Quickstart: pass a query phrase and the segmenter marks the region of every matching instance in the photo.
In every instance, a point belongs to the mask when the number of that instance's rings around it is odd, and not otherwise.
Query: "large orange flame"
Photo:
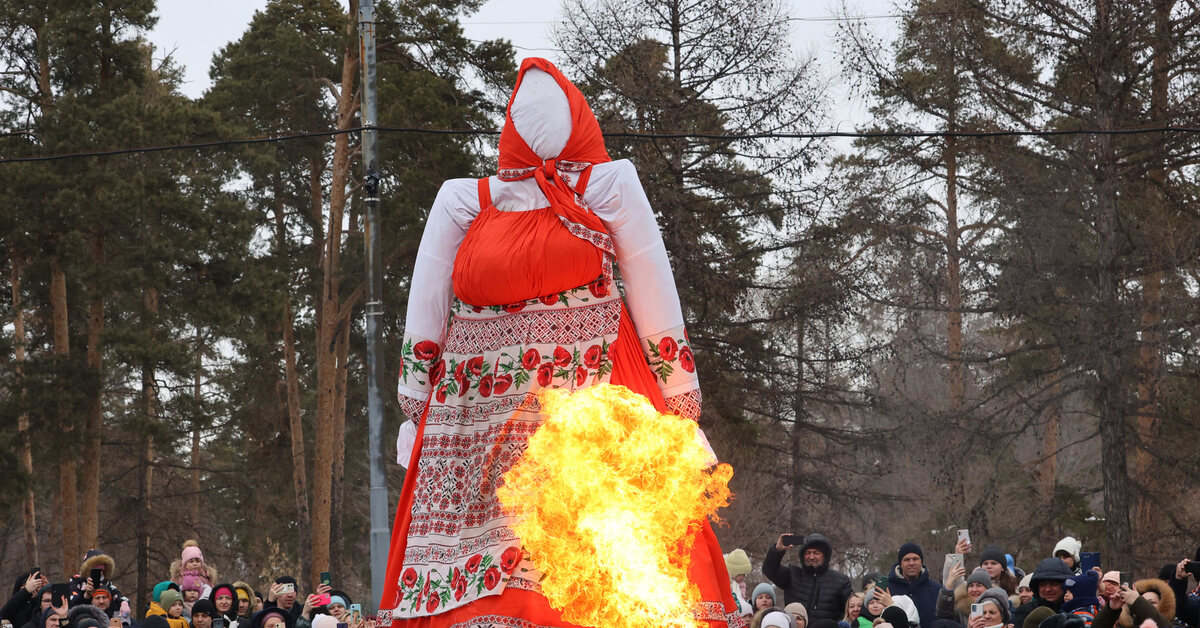
[[[625,627],[664,626],[693,628],[702,625],[691,615],[701,595],[688,576],[692,540],[702,520],[729,503],[732,469],[724,463],[708,470],[709,454],[697,440],[695,422],[672,415],[661,415],[646,398],[623,387],[602,384],[569,394],[550,390],[541,395],[544,422],[532,437],[521,460],[505,476],[505,484],[498,492],[502,505],[517,521],[515,527],[531,560],[545,576],[541,583],[543,594],[568,622],[588,626]]]

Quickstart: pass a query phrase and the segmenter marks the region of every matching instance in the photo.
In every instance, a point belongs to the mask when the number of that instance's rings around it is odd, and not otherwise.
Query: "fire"
[[[694,628],[701,625],[690,612],[700,600],[699,590],[688,578],[692,541],[701,521],[729,503],[732,470],[726,463],[707,469],[710,456],[697,440],[694,422],[677,416],[660,414],[646,398],[622,386],[601,384],[569,394],[550,390],[541,395],[544,423],[530,439],[523,458],[506,474],[498,495],[506,511],[517,520],[515,527],[531,560],[545,576],[541,583],[543,594],[568,622],[587,626],[624,627],[665,626]]]

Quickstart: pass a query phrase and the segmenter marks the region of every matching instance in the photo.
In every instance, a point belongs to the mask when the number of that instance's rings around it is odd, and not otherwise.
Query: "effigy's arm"
[[[397,397],[404,414],[414,420],[419,419],[427,405],[433,385],[440,377],[438,370],[445,370],[442,358],[447,322],[453,297],[452,276],[454,258],[472,220],[477,213],[476,186],[474,179],[456,179],[444,182],[430,211],[417,254],[410,286],[397,390]]]
[[[594,166],[584,201],[606,222],[613,239],[627,306],[648,362],[670,411],[694,420],[699,418],[701,407],[701,393],[694,360],[665,246],[650,204],[633,165],[627,159]]]

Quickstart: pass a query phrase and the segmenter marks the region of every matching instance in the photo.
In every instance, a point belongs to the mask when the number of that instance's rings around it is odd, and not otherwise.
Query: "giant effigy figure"
[[[529,562],[496,491],[541,423],[539,392],[545,389],[577,390],[602,384],[622,385],[650,400],[659,411],[697,420],[702,403],[695,365],[666,252],[655,218],[632,163],[609,159],[597,120],[579,90],[545,59],[531,58],[521,64],[500,138],[498,174],[484,179],[454,179],[444,183],[429,213],[412,276],[398,386],[399,404],[417,428],[393,532],[380,623],[395,626],[510,627],[571,626],[539,591],[539,571]],[[689,573],[702,598],[691,612],[700,626],[745,625],[736,615],[720,548],[707,521],[696,527]],[[614,282],[614,267],[619,267],[623,298]]]

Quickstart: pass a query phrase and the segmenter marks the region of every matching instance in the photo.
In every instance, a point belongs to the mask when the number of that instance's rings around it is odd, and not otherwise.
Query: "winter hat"
[[[183,576],[180,586],[181,592],[192,591],[196,591],[198,592],[203,590],[202,582],[200,578],[192,575]]]
[[[1035,570],[1030,581],[1031,588],[1036,592],[1040,582],[1047,581],[1063,582],[1068,579],[1072,578],[1074,574],[1068,566],[1060,558],[1046,558],[1041,561]]]
[[[729,553],[724,555],[725,563],[730,577],[733,578],[739,575],[748,575],[751,571],[752,567],[749,557],[743,549],[738,548]]]
[[[316,614],[311,621],[311,628],[337,628],[338,619],[326,614]]]
[[[332,595],[330,601],[330,605],[335,604],[339,604],[345,607],[349,606],[346,599],[341,596],[337,595]]]
[[[1003,624],[1008,624],[1011,620],[1010,603],[1008,595],[1004,589],[998,587],[994,587],[988,589],[976,599],[976,603],[981,604],[988,602],[995,603],[1000,611]]]
[[[908,623],[915,626],[920,623],[919,613],[917,608],[909,595],[895,595],[893,598],[893,606],[898,607],[906,613],[908,619]]]
[[[153,601],[161,603],[161,594],[169,589],[179,590],[178,584],[168,580],[160,582],[153,587],[152,597]]]
[[[64,625],[70,628],[107,628],[109,621],[108,615],[102,610],[92,605],[84,604],[70,608],[67,621]]]
[[[884,609],[880,616],[884,621],[890,624],[895,628],[906,628],[909,624],[907,613],[900,607],[893,605]]]
[[[824,535],[817,533],[810,533],[804,540],[803,544],[800,549],[800,555],[809,549],[816,549],[823,553],[826,562],[830,561],[832,554],[832,547],[831,543]]]
[[[903,562],[902,561],[906,555],[915,553],[920,557],[923,562],[924,556],[922,548],[914,542],[907,542],[899,548],[897,556],[897,562]]]
[[[968,585],[975,583],[982,584],[986,589],[990,589],[993,584],[991,579],[986,570],[976,567],[966,579],[965,584]]]
[[[37,628],[44,628],[45,624],[51,614],[57,614],[57,611],[53,608],[47,608],[42,611],[40,615],[40,620]]]
[[[751,605],[755,605],[755,600],[763,593],[769,594],[772,600],[772,606],[775,606],[777,599],[774,586],[770,583],[764,582],[757,585],[754,589],[750,599]]]
[[[1080,561],[1080,552],[1082,547],[1081,542],[1070,536],[1067,536],[1058,542],[1054,548],[1052,555],[1056,557],[1062,552],[1067,553],[1074,561],[1077,566]]]
[[[199,599],[192,605],[191,613],[193,616],[199,613],[208,615],[210,618],[214,618],[218,616],[218,612],[214,604],[207,599]]]
[[[271,617],[277,617],[283,620],[286,626],[290,628],[294,625],[295,621],[290,613],[282,611],[276,607],[271,607],[258,612],[251,619],[250,628],[262,628]]]
[[[780,611],[771,611],[764,615],[760,624],[760,628],[792,628],[793,624],[791,617],[785,613]]]
[[[992,544],[984,548],[980,558],[980,564],[989,560],[993,560],[999,563],[1003,566],[1007,566],[1007,560],[1005,554],[998,545]]]
[[[1051,608],[1044,606],[1038,606],[1028,613],[1021,628],[1038,628],[1043,621],[1056,614]]]
[[[1072,595],[1075,599],[1086,598],[1094,598],[1096,595],[1098,583],[1094,572],[1087,571],[1073,577],[1064,581],[1064,588],[1072,593]]]
[[[1032,574],[1026,574],[1020,581],[1018,587],[1018,591],[1022,588],[1031,588],[1031,582]]]
[[[112,595],[108,588],[103,586],[99,586],[93,591],[92,596],[93,600],[97,597],[105,597],[111,600],[112,599]]]
[[[794,617],[797,616],[802,617],[807,624],[809,620],[808,613],[805,607],[800,602],[793,602],[785,606],[783,610]]]
[[[160,604],[164,610],[168,610],[176,602],[182,602],[182,596],[180,592],[173,589],[167,589],[161,593],[159,598]]]
[[[170,624],[164,616],[160,615],[152,615],[145,618],[141,624],[141,628],[170,628]]]
[[[1121,584],[1119,571],[1114,570],[1104,573],[1101,579],[1101,582],[1112,582],[1117,584]]]
[[[185,542],[184,546],[181,553],[182,563],[185,564],[190,560],[194,558],[199,559],[203,564],[204,560],[202,552],[194,540],[190,540]]]

